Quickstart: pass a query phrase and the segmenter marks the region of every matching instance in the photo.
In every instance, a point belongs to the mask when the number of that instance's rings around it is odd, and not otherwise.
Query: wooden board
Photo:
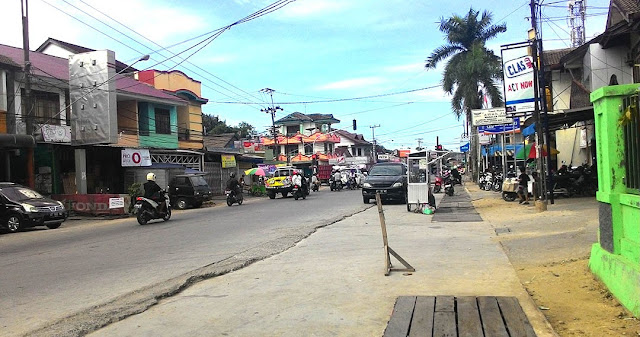
[[[388,323],[383,336],[388,337],[399,337],[397,336],[407,337],[412,319],[412,318],[416,300],[416,296],[401,296],[397,298],[392,315]]]
[[[480,297],[466,296],[462,297],[448,296],[402,296],[397,298],[392,315],[383,336],[422,337],[537,337],[517,299],[513,297]]]
[[[416,299],[414,312],[409,337],[432,337],[435,306],[435,297],[429,297],[421,296]]]

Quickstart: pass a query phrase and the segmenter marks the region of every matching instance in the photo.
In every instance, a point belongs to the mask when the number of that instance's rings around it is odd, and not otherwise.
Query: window
[[[156,134],[171,134],[170,115],[170,111],[167,109],[155,108],[155,116]]]
[[[22,116],[25,117],[33,118],[34,123],[60,125],[61,122],[59,94],[41,91],[32,90],[31,93],[33,105],[32,108],[32,113],[28,114],[26,106],[26,100],[22,100]],[[24,98],[25,93],[24,89],[21,89],[22,94]]]
[[[313,154],[313,144],[304,144],[305,155],[309,155]]]
[[[362,156],[362,148],[357,148],[357,156]]]
[[[295,126],[287,126],[286,129],[287,136],[291,136],[296,134],[299,130],[300,129],[298,125],[293,125]]]

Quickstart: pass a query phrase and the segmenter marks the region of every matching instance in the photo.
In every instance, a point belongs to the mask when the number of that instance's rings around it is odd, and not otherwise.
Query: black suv
[[[190,206],[197,208],[201,206],[203,202],[211,199],[212,194],[211,190],[203,176],[200,174],[186,174],[174,176],[169,185],[169,195],[171,204],[179,209],[185,209]]]
[[[44,197],[37,192],[18,184],[5,182],[0,182],[0,226],[11,232],[16,232],[22,228],[38,226],[46,226],[51,229],[57,229],[67,219],[68,213],[64,206],[61,202]]]
[[[375,199],[376,193],[380,193],[382,199],[390,199],[399,200],[406,203],[407,197],[407,166],[403,163],[380,163],[375,165],[369,170],[369,174],[364,181],[362,190],[363,200],[365,204],[369,203],[370,199]]]

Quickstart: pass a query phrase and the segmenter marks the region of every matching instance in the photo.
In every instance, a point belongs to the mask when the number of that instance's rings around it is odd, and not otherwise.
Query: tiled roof
[[[207,148],[218,148],[216,149],[225,148],[229,148],[232,142],[237,139],[236,133],[225,133],[223,134],[219,134],[207,135],[203,137],[204,146]]]
[[[347,131],[343,130],[339,130],[335,132],[335,133],[353,142],[354,144],[359,145],[370,145],[371,143],[365,140],[364,141],[364,136],[361,134],[351,133]]]
[[[19,64],[15,62],[10,58],[2,55],[0,55],[0,64],[8,66],[17,68],[21,68],[20,64]]]
[[[305,114],[298,112],[294,112],[276,121],[275,120],[275,124],[282,124],[296,122],[302,122],[327,121],[333,123],[337,123],[341,122],[331,114]]]
[[[69,75],[68,60],[66,59],[31,51],[29,55],[32,66],[32,72],[36,75],[46,77],[54,78],[65,81],[69,81]],[[186,101],[175,96],[154,88],[151,86],[124,75],[117,75],[116,80],[116,89],[121,92],[136,95],[141,95],[159,99],[175,101],[178,104],[184,104]],[[22,67],[24,63],[23,60],[23,49],[0,44],[0,56],[8,57],[12,61]]]
[[[640,12],[640,1],[636,0],[611,0],[617,7],[627,15],[635,14]]]
[[[557,65],[561,63],[560,60],[561,58],[569,53],[575,49],[576,48],[564,48],[566,49],[545,50],[544,53],[544,61],[545,65],[550,66]]]

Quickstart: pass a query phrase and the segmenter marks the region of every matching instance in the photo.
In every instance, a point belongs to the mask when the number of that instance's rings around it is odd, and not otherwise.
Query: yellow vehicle
[[[295,168],[290,166],[284,167],[278,167],[273,174],[273,176],[266,180],[265,185],[266,190],[268,195],[270,199],[275,199],[276,194],[280,193],[284,199],[293,189],[293,186],[291,180],[292,175]]]

